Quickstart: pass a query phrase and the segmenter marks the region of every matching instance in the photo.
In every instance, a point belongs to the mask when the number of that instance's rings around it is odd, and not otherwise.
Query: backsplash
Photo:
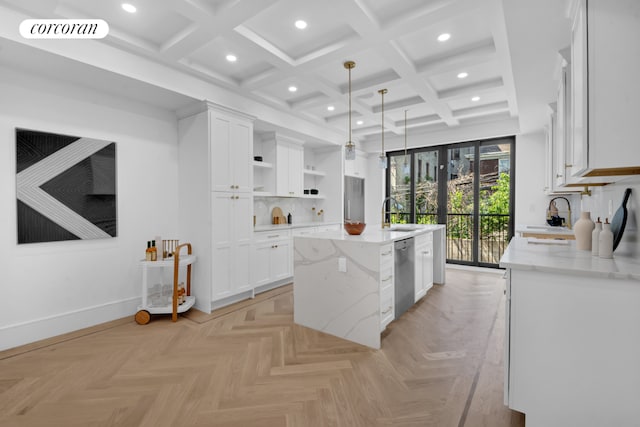
[[[614,254],[623,254],[636,257],[640,256],[640,241],[638,238],[638,225],[640,222],[640,177],[634,176],[622,181],[608,186],[592,188],[592,193],[591,197],[584,197],[585,203],[589,203],[589,208],[591,211],[591,216],[594,220],[599,216],[604,221],[605,217],[611,219],[611,215],[609,211],[609,201],[611,201],[613,215],[621,204],[623,199],[624,193],[626,188],[631,188],[631,194],[627,204],[628,216],[626,225],[621,242]]]
[[[323,209],[323,200],[319,199],[289,198],[269,197],[267,198],[254,198],[254,214],[256,217],[256,225],[267,225],[271,224],[271,213],[274,207],[280,207],[285,217],[291,212],[293,224],[304,223],[334,221],[340,221],[340,216],[335,212],[323,212],[321,216],[316,213]]]

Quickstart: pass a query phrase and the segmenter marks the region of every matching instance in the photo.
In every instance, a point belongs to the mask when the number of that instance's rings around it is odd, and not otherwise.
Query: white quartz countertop
[[[520,237],[514,237],[509,244],[500,261],[500,267],[522,270],[533,270],[594,277],[640,280],[640,259],[635,257],[622,255],[614,253],[614,259],[604,259],[592,256],[591,251],[576,250],[575,241],[564,240],[564,245],[552,240],[546,243],[539,239],[532,239]]]
[[[379,244],[383,244],[412,237],[429,232],[445,229],[445,225],[429,225],[409,224],[395,225],[402,227],[410,227],[411,230],[404,231],[391,229],[382,229],[379,224],[376,226],[367,226],[361,235],[349,235],[345,230],[335,231],[330,231],[301,236],[296,236],[296,238],[306,238],[325,239],[356,242]]]
[[[254,229],[254,231],[262,231],[285,230],[299,228],[312,227],[332,225],[341,225],[341,222],[309,222],[305,223],[281,224],[257,225]]]

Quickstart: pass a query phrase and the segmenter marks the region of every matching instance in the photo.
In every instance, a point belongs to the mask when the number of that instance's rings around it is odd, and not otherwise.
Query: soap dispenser
[[[292,217],[291,213],[288,213],[287,219],[287,223],[290,224],[292,224]]]
[[[610,259],[613,258],[613,234],[611,230],[611,226],[607,217],[602,226],[603,228],[599,235],[599,244],[598,242],[599,250],[599,258],[606,258]]]
[[[600,217],[598,217],[596,222],[595,223],[595,227],[592,233],[592,255],[595,256],[599,256],[599,234],[601,233],[602,229],[602,222],[600,221]]]

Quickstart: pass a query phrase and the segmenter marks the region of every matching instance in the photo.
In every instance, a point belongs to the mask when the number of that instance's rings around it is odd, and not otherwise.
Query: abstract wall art
[[[18,244],[72,240],[117,237],[116,180],[116,143],[108,141],[17,128],[16,133],[17,238]]]

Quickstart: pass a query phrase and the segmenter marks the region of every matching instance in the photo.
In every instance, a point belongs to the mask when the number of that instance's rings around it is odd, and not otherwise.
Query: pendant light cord
[[[351,94],[351,67],[348,68],[349,78],[348,86],[349,96],[348,100],[349,106],[348,105],[349,110],[349,144],[352,144],[352,116],[351,111],[352,107]]]
[[[380,93],[382,98],[381,101],[381,120],[382,118],[381,129],[382,129],[381,136],[382,147],[381,158],[384,157],[384,105],[384,94],[387,93],[387,89],[380,89],[378,92]]]

